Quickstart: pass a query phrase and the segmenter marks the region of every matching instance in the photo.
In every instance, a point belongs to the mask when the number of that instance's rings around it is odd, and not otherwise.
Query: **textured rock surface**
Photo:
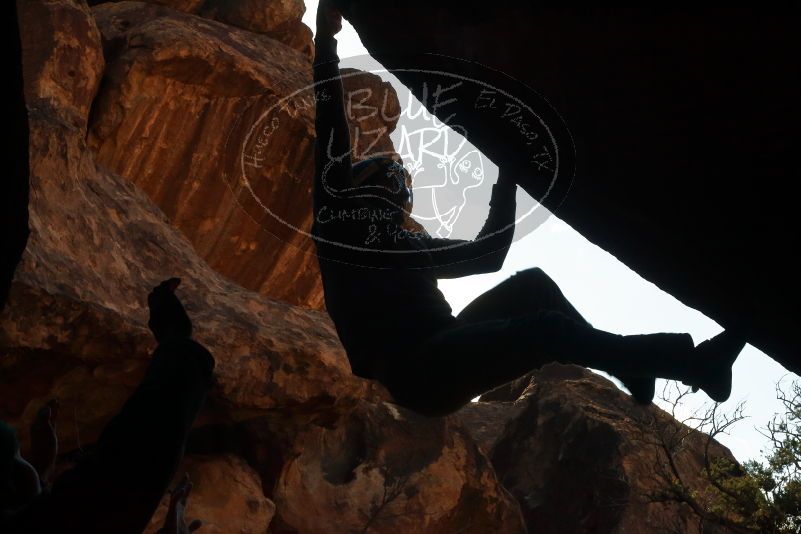
[[[313,170],[314,110],[310,60],[267,37],[151,4],[122,2],[97,5],[93,10],[103,37],[107,68],[92,111],[89,141],[100,164],[127,178],[144,190],[190,240],[210,266],[243,286],[290,303],[322,308],[322,290],[311,241],[294,227],[307,232],[311,225],[310,191]],[[387,94],[391,109],[399,109],[395,92],[375,75],[353,72],[345,77],[349,90],[369,89],[372,105]],[[367,154],[393,149],[388,136],[395,126],[353,113],[352,128],[372,132],[383,126],[383,132],[370,136],[373,144]]]
[[[93,151],[85,145],[87,117],[104,71],[100,36],[87,5],[69,0],[26,0],[22,20],[31,130],[31,239],[15,279],[9,303],[0,318],[0,418],[19,428],[24,450],[28,441],[26,430],[37,408],[54,395],[62,401],[58,429],[61,451],[68,456],[80,447],[89,449],[100,430],[130,394],[142,374],[154,344],[147,329],[145,299],[150,286],[173,274],[184,279],[179,292],[195,324],[195,336],[216,355],[216,383],[188,446],[194,453],[185,464],[195,483],[188,515],[204,520],[217,531],[276,532],[333,532],[361,529],[373,517],[370,532],[451,533],[457,524],[464,532],[486,532],[487,525],[501,524],[508,533],[524,532],[517,502],[501,487],[489,463],[456,421],[430,420],[398,410],[385,403],[390,398],[380,386],[353,376],[329,319],[321,312],[294,306],[241,288],[212,270],[158,208],[132,182],[96,164]],[[404,494],[381,506],[391,488],[401,489]],[[50,48],[42,47],[38,29],[45,28]],[[347,507],[342,530],[337,529],[342,505]],[[216,23],[194,18],[200,29]],[[348,483],[348,469],[356,469],[354,479]],[[326,515],[311,518],[309,509]]]
[[[700,531],[699,518],[686,506],[673,503],[650,502],[652,496],[667,486],[657,473],[666,468],[666,455],[655,444],[661,435],[668,441],[677,421],[654,405],[646,408],[638,406],[608,380],[581,367],[550,364],[526,377],[524,389],[505,389],[505,395],[494,394],[462,409],[457,416],[482,443],[503,483],[519,501],[530,532],[559,533],[687,532],[731,532],[718,526],[705,524]],[[702,478],[705,435],[693,431],[674,458],[685,486],[701,494],[710,484]],[[710,457],[733,458],[727,449],[713,441],[710,451]]]
[[[260,479],[253,469],[242,459],[232,455],[223,455],[215,457],[189,456],[184,459],[174,482],[173,488],[185,472],[189,475],[193,487],[184,516],[191,520],[199,518],[203,521],[203,532],[218,534],[236,533],[247,534],[265,534],[275,513],[275,505],[263,495]],[[163,524],[169,504],[169,494],[164,498],[145,533],[150,534],[156,533]]]
[[[801,160],[796,156],[801,139],[801,68],[798,61],[801,38],[798,4],[784,10],[704,7],[582,9],[512,0],[491,3],[483,0],[380,2],[369,0],[337,0],[369,51],[391,68],[442,70],[480,77],[516,95],[521,88],[499,72],[518,79],[545,97],[565,121],[576,147],[576,176],[557,183],[561,194],[551,195],[544,204],[578,231],[672,295],[727,326],[745,323],[749,340],[795,372],[801,372],[801,333],[797,326],[799,247],[794,196],[789,188],[801,178]],[[505,134],[473,105],[468,83],[447,92],[455,100],[437,112],[466,128],[473,143],[498,164],[514,164],[524,152],[511,133]],[[418,95],[431,75],[408,70],[396,75]],[[523,185],[539,198],[547,184],[532,180]],[[388,21],[402,21],[403,39],[387,29]],[[453,57],[477,62],[459,64]]]
[[[201,16],[211,18],[227,24],[264,34],[289,46],[296,49],[308,57],[313,57],[312,31],[300,21],[306,9],[303,0],[241,0],[233,2],[229,0],[207,0],[196,13]]]
[[[308,57],[313,56],[312,31],[300,21],[306,9],[303,0],[142,0],[150,4],[159,5],[217,21],[254,32],[264,34],[299,51]],[[90,0],[89,5],[107,3],[102,0]]]
[[[509,506],[512,499],[503,488],[492,483],[491,467],[465,431],[449,419],[430,419],[387,403],[377,404],[364,402],[333,428],[314,426],[301,431],[292,450],[293,457],[282,466],[273,497],[278,508],[274,533],[300,532],[312,534],[326,534],[332,532],[426,532],[448,534],[456,532],[474,533],[499,532],[512,534],[525,532],[516,506]]]
[[[135,382],[153,344],[146,328],[145,296],[153,284],[173,273],[183,278],[182,295],[197,326],[197,337],[217,355],[217,397],[238,409],[264,409],[362,395],[365,382],[351,378],[347,361],[325,314],[296,307],[244,290],[212,271],[157,209],[131,183],[97,166],[84,144],[86,115],[103,70],[99,35],[87,10],[66,2],[27,2],[26,13],[37,13],[34,5],[52,7],[52,54],[28,55],[29,43],[38,41],[30,26],[23,25],[25,63],[41,62],[45,68],[30,68],[26,95],[31,114],[31,238],[12,290],[12,298],[2,320],[3,345],[14,349],[13,356],[4,359],[5,373],[28,371],[47,375],[58,391],[73,391],[76,399],[87,395],[102,396],[104,380],[119,401],[127,394],[116,385]],[[62,72],[76,71],[74,94],[64,89]],[[85,397],[78,418],[105,403]],[[96,382],[94,387],[81,391],[81,373]],[[48,20],[46,16],[23,16],[24,22]],[[72,413],[74,407],[68,404],[65,413]],[[41,364],[53,360],[53,368]],[[97,409],[114,410],[114,405]]]

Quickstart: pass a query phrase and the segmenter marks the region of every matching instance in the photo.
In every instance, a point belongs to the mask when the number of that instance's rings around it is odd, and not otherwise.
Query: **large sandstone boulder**
[[[3,345],[13,351],[4,361],[6,374],[30,372],[47,376],[45,383],[81,405],[67,404],[67,413],[76,413],[79,421],[95,428],[92,412],[114,412],[114,404],[103,407],[104,383],[115,390],[115,403],[127,395],[119,386],[135,384],[153,344],[147,329],[145,299],[150,287],[167,276],[176,275],[183,279],[181,294],[197,326],[196,335],[217,357],[217,398],[238,409],[271,409],[281,405],[313,404],[320,400],[363,396],[366,382],[353,378],[331,323],[323,313],[303,309],[244,290],[211,270],[157,208],[131,183],[95,164],[92,152],[85,145],[87,114],[103,73],[100,36],[86,7],[67,2],[24,2],[22,21],[27,100],[31,113],[31,237],[2,320]],[[40,28],[50,41],[38,37]],[[50,54],[42,43],[51,42]]]
[[[801,5],[795,3],[776,9],[760,6],[681,5],[659,10],[649,5],[583,8],[522,0],[462,0],[382,2],[371,0],[335,0],[357,31],[364,45],[440,118],[465,128],[472,143],[499,166],[525,165],[530,175],[521,185],[585,237],[611,253],[648,280],[727,327],[745,328],[749,341],[795,372],[801,372],[801,332],[797,324],[799,249],[794,188],[801,177],[801,160],[797,156],[801,136],[801,70],[799,65]],[[559,158],[548,158],[550,164],[569,169],[554,182],[535,171],[540,159],[521,160],[531,154],[519,129],[537,123],[534,116],[518,112],[528,104],[558,135]],[[436,87],[442,71],[489,84],[442,82],[447,91],[447,105],[425,96],[425,87]]]
[[[704,520],[687,505],[664,499],[673,482],[678,480],[702,502],[712,484],[704,475],[704,451],[708,436],[685,427],[656,406],[640,407],[608,380],[581,367],[556,364],[549,364],[506,387],[489,393],[461,410],[457,416],[474,435],[490,458],[503,484],[518,499],[530,532],[569,534],[612,534],[658,532],[662,531],[690,533],[711,532],[729,533],[733,531]],[[729,450],[712,440],[708,457],[734,460]]]
[[[282,467],[272,497],[278,507],[274,533],[301,532],[311,534],[328,534],[332,532],[374,532],[378,533],[419,532],[448,534],[459,532],[480,534],[494,532],[508,534],[525,533],[519,511],[507,491],[494,483],[490,465],[465,430],[449,418],[426,418],[392,404],[363,402],[334,427],[310,426],[300,432],[292,449],[292,456]]]
[[[54,395],[60,399],[59,442],[65,459],[90,446],[139,381],[154,343],[147,329],[146,296],[152,285],[173,274],[184,279],[179,292],[195,324],[195,335],[216,357],[215,384],[187,447],[192,453],[184,467],[196,483],[188,515],[202,519],[219,532],[246,531],[307,532],[336,532],[342,506],[348,508],[343,525],[390,533],[402,526],[406,531],[437,534],[453,532],[452,524],[478,534],[497,523],[510,533],[524,532],[518,504],[501,486],[487,460],[455,420],[430,420],[394,407],[388,394],[380,385],[353,376],[332,324],[324,313],[295,306],[242,288],[212,270],[168,219],[134,183],[97,164],[92,150],[86,146],[87,118],[105,70],[99,33],[87,5],[71,0],[28,0],[20,3],[31,136],[31,238],[13,285],[10,300],[0,319],[0,417],[19,429],[24,451],[28,444],[27,428],[37,408]],[[220,24],[183,15],[201,29]],[[383,502],[391,488],[402,490],[403,496]],[[383,461],[392,458],[391,473]]]
[[[214,269],[247,288],[292,303],[322,309],[322,289],[312,243],[307,234],[311,226],[310,192],[313,172],[314,108],[310,59],[265,36],[156,5],[134,2],[102,4],[92,9],[102,34],[107,68],[91,114],[89,142],[99,163],[132,181],[160,207]],[[399,108],[394,90],[373,74],[351,72],[344,78],[349,90],[368,89],[373,104],[386,97],[392,110]],[[376,132],[368,154],[393,150],[389,136],[396,123],[377,123],[375,118],[363,118],[354,113],[351,126],[365,132]]]

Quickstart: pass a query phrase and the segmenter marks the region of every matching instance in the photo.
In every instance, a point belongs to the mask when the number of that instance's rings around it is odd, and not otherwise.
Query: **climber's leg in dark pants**
[[[558,311],[579,322],[589,324],[569,301],[555,282],[540,268],[531,268],[517,273],[473,300],[458,316],[461,321],[475,322],[498,319],[506,319],[524,316],[539,310],[547,310]],[[654,379],[650,377],[635,377],[622,373],[615,375],[621,380],[637,401],[643,404],[649,404],[654,394]]]
[[[693,342],[689,334],[656,334],[637,336],[622,336],[597,330],[558,311],[540,310],[521,317],[474,322],[464,322],[437,334],[412,353],[391,362],[383,380],[398,403],[424,414],[441,415],[454,411],[479,394],[518,377],[551,361],[583,365],[615,373],[623,372],[637,376],[656,376],[686,380],[693,376]]]
[[[497,319],[508,319],[525,316],[539,310],[547,310],[558,311],[579,322],[589,324],[568,300],[554,281],[542,270],[538,268],[532,268],[519,272],[477,297],[458,314],[458,320],[466,322],[478,322]]]

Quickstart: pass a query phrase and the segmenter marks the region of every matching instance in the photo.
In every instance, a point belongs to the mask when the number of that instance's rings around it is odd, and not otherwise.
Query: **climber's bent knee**
[[[544,284],[556,285],[552,278],[539,267],[535,267],[519,271],[510,277],[511,280],[522,285],[540,287]]]

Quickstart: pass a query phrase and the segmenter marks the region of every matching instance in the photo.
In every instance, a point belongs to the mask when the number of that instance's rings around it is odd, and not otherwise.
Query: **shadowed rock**
[[[674,502],[662,502],[655,496],[664,494],[669,483],[659,475],[672,473],[662,443],[669,443],[679,427],[689,433],[672,459],[685,488],[700,496],[712,486],[704,474],[704,449],[707,436],[697,431],[690,431],[656,406],[640,407],[608,380],[581,367],[550,363],[517,382],[527,384],[524,388],[496,390],[458,412],[457,416],[483,446],[504,485],[519,500],[530,533],[567,533],[684,532],[689,533],[712,532],[728,533],[734,531],[701,520],[688,506]],[[728,450],[713,440],[710,446],[710,457],[735,460]]]

